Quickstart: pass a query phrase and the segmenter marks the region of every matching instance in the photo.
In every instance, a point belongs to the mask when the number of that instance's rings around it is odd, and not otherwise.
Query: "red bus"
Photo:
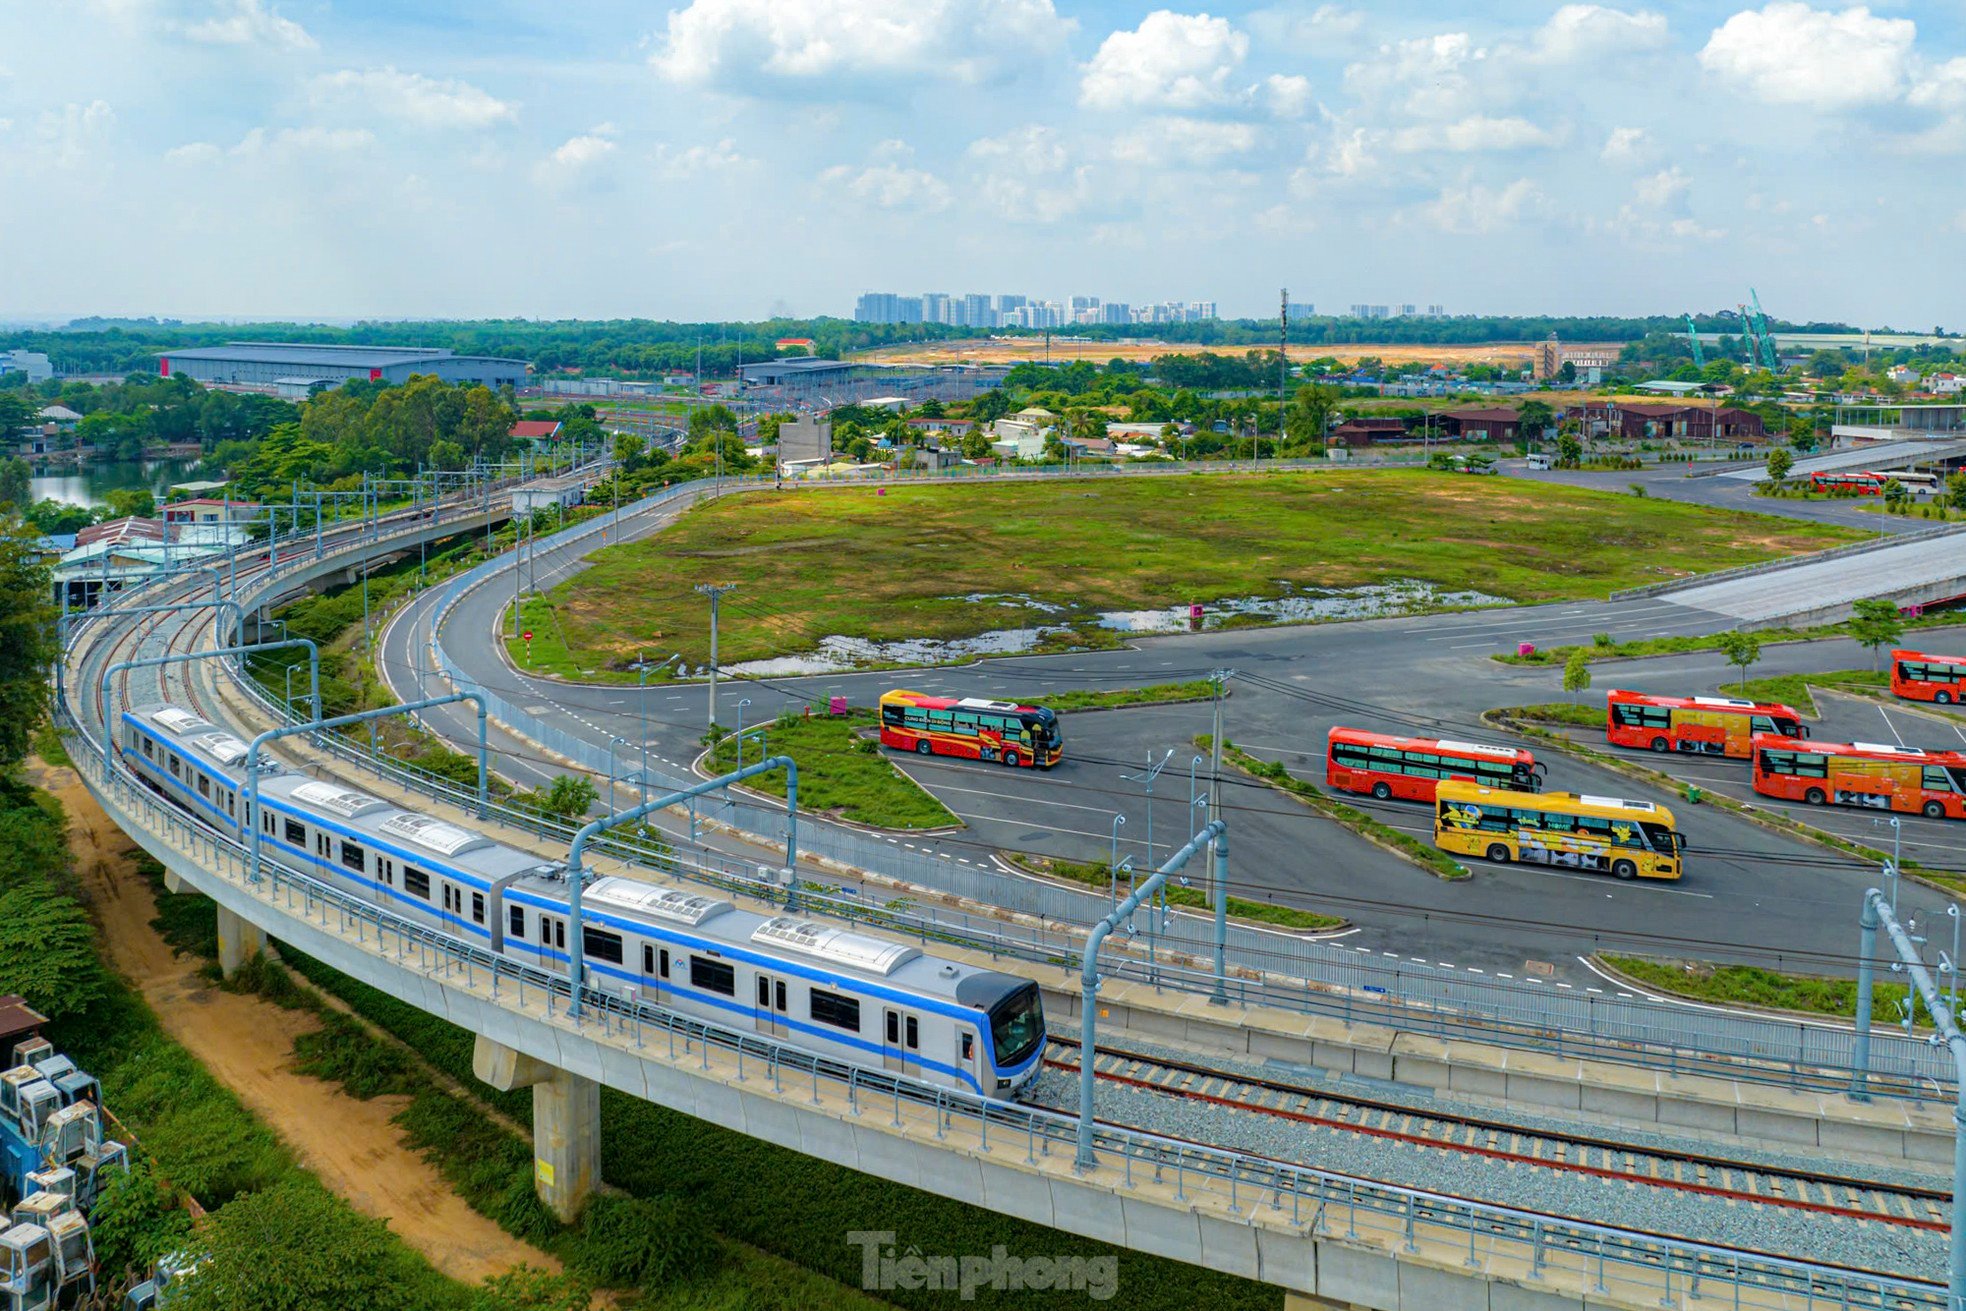
[[[1754,764],[1753,787],[1759,793],[1815,805],[1838,804],[1921,814],[1931,818],[1966,819],[1966,753],[1933,751],[1880,744],[1820,744],[1776,735],[1758,734],[1753,739]]]
[[[1817,472],[1810,474],[1811,491],[1830,493],[1842,491],[1863,495],[1881,495],[1887,480],[1885,476],[1872,472]]]
[[[1058,763],[1062,754],[1062,736],[1052,709],[979,699],[955,699],[896,689],[880,697],[880,740],[884,746],[924,754],[938,754],[999,762],[1010,767],[1031,766],[1047,769]]]
[[[1766,733],[1792,738],[1808,738],[1809,732],[1794,709],[1786,705],[1717,697],[1660,697],[1615,688],[1608,693],[1606,727],[1608,741],[1614,745],[1655,751],[1718,755],[1744,759],[1750,756],[1752,735]]]
[[[1898,697],[1947,704],[1966,702],[1966,656],[1939,656],[1907,650],[1893,650],[1892,657],[1891,690]]]
[[[1546,766],[1536,762],[1529,751],[1517,748],[1384,734],[1339,726],[1328,733],[1327,784],[1334,789],[1369,794],[1378,799],[1397,799],[1434,802],[1438,781],[1452,779],[1515,792],[1538,792]]]

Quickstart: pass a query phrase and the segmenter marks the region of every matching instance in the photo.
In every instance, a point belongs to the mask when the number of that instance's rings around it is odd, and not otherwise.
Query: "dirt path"
[[[103,814],[72,771],[34,763],[32,779],[60,799],[69,817],[69,838],[78,876],[100,923],[111,962],[139,988],[165,1028],[293,1149],[301,1164],[362,1213],[388,1221],[404,1240],[451,1278],[473,1284],[523,1264],[558,1272],[557,1259],[507,1234],[467,1205],[421,1157],[403,1145],[399,1129],[389,1121],[407,1099],[383,1096],[365,1102],[349,1098],[327,1083],[297,1074],[290,1068],[293,1039],[317,1025],[311,1016],[210,987],[197,975],[195,961],[176,956],[149,925],[157,912],[149,886],[133,867],[131,841]]]

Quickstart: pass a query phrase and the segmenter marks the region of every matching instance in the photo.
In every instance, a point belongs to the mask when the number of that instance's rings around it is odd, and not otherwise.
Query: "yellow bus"
[[[1669,809],[1649,802],[1564,793],[1508,791],[1459,781],[1442,781],[1437,788],[1435,840],[1439,849],[1502,863],[1521,861],[1609,873],[1621,878],[1679,879],[1684,842]]]

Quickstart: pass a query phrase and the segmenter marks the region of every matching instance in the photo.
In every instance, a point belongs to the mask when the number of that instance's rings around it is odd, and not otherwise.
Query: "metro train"
[[[716,896],[606,875],[586,886],[583,897],[585,960],[591,987],[631,1000],[645,1001],[725,1027],[746,1027],[822,1057],[994,1098],[1014,1098],[1038,1075],[1046,1030],[1039,988],[1028,979],[933,956],[917,948],[807,919],[752,913]],[[258,780],[262,847],[269,857],[396,914],[512,960],[564,974],[568,909],[566,868],[485,836],[333,782],[302,777],[262,757]],[[247,743],[186,708],[159,703],[124,710],[116,745],[120,761],[162,798],[246,842],[252,820],[245,796]]]

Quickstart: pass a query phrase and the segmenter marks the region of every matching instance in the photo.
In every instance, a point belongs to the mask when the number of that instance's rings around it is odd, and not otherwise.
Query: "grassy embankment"
[[[960,825],[961,821],[938,800],[895,767],[889,753],[868,732],[877,726],[875,711],[860,708],[842,717],[816,713],[808,717],[788,712],[756,731],[747,728],[741,757],[752,764],[767,754],[789,754],[799,767],[802,809],[833,813],[846,820],[875,827],[914,830]],[[1213,695],[1213,684],[1201,680],[1098,692],[1076,691],[1041,699],[1045,705],[1064,712],[1202,700]],[[719,774],[739,767],[739,747],[728,735],[717,741],[706,763]],[[782,798],[786,782],[780,773],[756,776],[744,786]]]
[[[1720,634],[1672,636],[1620,641],[1604,634],[1588,645],[1560,645],[1540,649],[1525,657],[1512,652],[1492,654],[1490,658],[1504,664],[1540,666],[1561,665],[1576,651],[1585,651],[1587,662],[1721,650]],[[1762,646],[1851,636],[1849,621],[1804,628],[1764,628],[1753,631]],[[1939,611],[1903,620],[1907,630],[1960,626],[1962,615],[1958,612]]]
[[[1862,532],[1560,485],[1406,470],[1338,470],[1309,473],[1117,479],[1092,487],[1070,482],[816,490],[734,498],[695,507],[659,536],[597,551],[590,568],[548,594],[555,624],[533,611],[534,668],[545,669],[544,633],[554,633],[569,667],[626,682],[638,654],[679,651],[692,667],[708,659],[708,606],[691,588],[704,581],[740,585],[722,607],[719,657],[726,664],[809,651],[830,634],[876,641],[962,638],[1012,626],[1057,625],[1054,644],[1110,647],[1121,635],[1098,626],[1099,614],[1411,580],[1531,602],[1606,596],[1610,591],[1857,540]]]
[[[1311,931],[1324,931],[1342,927],[1348,922],[1341,917],[1229,896],[1226,910],[1232,918],[1282,927]],[[1109,866],[1095,862],[1076,862],[1018,852],[1005,853],[1010,862],[1029,872],[1076,883],[1096,889],[1107,889],[1112,885]],[[1213,903],[1206,888],[1206,856],[1198,856],[1191,863],[1188,876],[1193,886],[1166,885],[1166,904],[1183,908],[1212,910]]]
[[[1707,1003],[1849,1018],[1855,1017],[1857,993],[1856,979],[1791,974],[1750,966],[1718,965],[1708,962],[1607,955],[1600,958],[1606,966],[1649,989]],[[1898,1015],[1907,994],[1907,986],[1880,980],[1874,985],[1873,1015],[1879,1022]]]
[[[1817,673],[1780,675],[1747,680],[1744,686],[1737,683],[1728,685],[1727,694],[1762,702],[1783,703],[1811,716],[1819,713],[1811,687],[1854,692],[1859,695],[1881,690],[1888,692],[1891,677],[1887,672],[1870,670],[1843,670]]]
[[[1299,801],[1311,810],[1342,825],[1362,837],[1401,856],[1445,880],[1458,881],[1471,877],[1470,871],[1455,858],[1423,839],[1386,824],[1361,810],[1332,797],[1312,783],[1291,774],[1280,762],[1265,762],[1243,751],[1225,739],[1222,760],[1265,784]],[[1209,750],[1211,739],[1206,734],[1195,737],[1197,748]]]
[[[19,992],[54,1021],[47,1034],[62,1051],[101,1080],[106,1105],[135,1142],[132,1171],[113,1184],[92,1218],[102,1283],[114,1296],[158,1257],[190,1239],[194,1207],[207,1215],[200,1233],[217,1251],[236,1252],[243,1240],[254,1245],[253,1261],[304,1302],[313,1293],[350,1305],[455,1311],[545,1311],[546,1303],[495,1298],[445,1277],[379,1222],[363,1217],[321,1185],[267,1127],[164,1030],[138,993],[104,962],[97,933],[83,909],[65,838],[62,810],[53,797],[7,775],[0,778],[0,993]],[[215,937],[208,902],[199,931]]]
[[[861,1251],[843,1237],[851,1229],[894,1229],[899,1243],[929,1253],[987,1253],[998,1243],[1017,1253],[1093,1257],[1115,1250],[793,1152],[605,1088],[602,1092],[602,1177],[639,1205],[654,1199],[689,1199],[687,1210],[719,1235],[726,1254],[692,1285],[640,1304],[652,1311],[762,1311],[872,1307],[859,1293]],[[472,1034],[314,962],[300,958],[295,970],[409,1049],[436,1074],[469,1093],[419,1126],[409,1126],[447,1172],[464,1171],[466,1195],[515,1196],[531,1164],[520,1152],[495,1145],[496,1127],[485,1126],[484,1106],[518,1125],[530,1123],[531,1091],[494,1092],[475,1082],[471,1072]],[[1117,1252],[1125,1305],[1145,1311],[1183,1311],[1201,1305],[1216,1311],[1272,1311],[1276,1289],[1142,1253]],[[946,1292],[897,1290],[881,1294],[886,1303],[929,1311],[948,1303]],[[976,1295],[975,1306],[1011,1311],[1030,1304],[1030,1294],[984,1290]],[[364,1057],[348,1036],[333,1059],[337,1070],[357,1068],[372,1058],[394,1067],[395,1059]]]

